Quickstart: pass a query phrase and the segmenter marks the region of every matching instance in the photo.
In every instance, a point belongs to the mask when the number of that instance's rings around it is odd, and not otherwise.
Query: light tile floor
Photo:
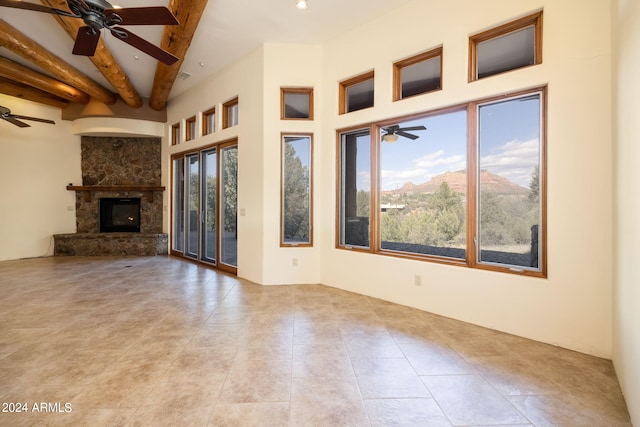
[[[121,258],[52,258],[0,262],[0,403],[0,425],[139,426],[454,426],[631,426],[611,362],[367,297],[319,285],[261,286],[175,258],[163,257]],[[25,408],[27,413],[4,412]]]

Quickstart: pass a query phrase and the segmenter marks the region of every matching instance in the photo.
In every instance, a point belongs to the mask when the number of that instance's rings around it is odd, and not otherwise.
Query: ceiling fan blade
[[[99,39],[100,33],[94,30],[88,26],[84,26],[79,28],[77,33],[75,42],[72,53],[76,55],[89,56],[93,56],[95,52]]]
[[[413,140],[420,138],[416,135],[411,134],[401,131],[397,131],[396,134],[410,139]]]
[[[110,15],[116,14],[122,18],[121,25],[178,25],[179,23],[174,15],[173,15],[167,7],[157,6],[159,7],[142,7],[113,9],[105,9],[104,13],[108,20]]]
[[[42,12],[61,15],[70,16],[75,16],[67,12],[62,10],[49,7],[38,4],[25,2],[16,0],[0,0],[0,6],[8,7],[27,10]]]
[[[38,118],[26,116],[16,115],[12,115],[10,116],[16,119],[26,120],[39,122],[51,124],[55,124],[55,122],[51,120]]]
[[[407,127],[396,129],[399,131],[410,131],[420,130],[424,130],[428,129],[424,126],[414,126],[412,127]]]
[[[10,117],[4,117],[3,119],[19,127],[23,127],[22,128],[26,127],[30,127],[30,125],[14,118],[13,116],[8,116]]]
[[[114,27],[111,31],[113,35],[122,41],[157,59],[158,60],[168,65],[175,63],[179,58],[164,50],[156,46],[125,29],[120,27]]]

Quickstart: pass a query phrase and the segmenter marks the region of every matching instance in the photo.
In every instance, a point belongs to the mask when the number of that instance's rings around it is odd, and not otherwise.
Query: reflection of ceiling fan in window
[[[15,0],[0,0],[0,6],[48,13],[63,16],[82,19],[86,25],[78,29],[72,54],[88,56],[93,56],[97,47],[100,36],[100,31],[105,28],[116,38],[168,65],[172,64],[179,59],[175,56],[132,33],[128,30],[116,25],[177,25],[178,21],[167,7],[160,7],[115,8],[105,0],[67,0],[67,4],[71,12],[42,5]]]
[[[383,141],[390,143],[396,142],[398,140],[398,136],[402,136],[410,139],[415,140],[419,138],[419,136],[406,132],[409,131],[424,130],[428,129],[424,126],[419,126],[405,127],[403,128],[398,125],[393,125],[386,127],[382,128],[383,133],[382,138]]]
[[[30,125],[20,120],[24,120],[35,121],[44,123],[55,124],[55,122],[50,120],[26,116],[16,115],[11,113],[10,109],[6,108],[7,107],[0,106],[0,117],[1,119],[20,127],[30,127]]]

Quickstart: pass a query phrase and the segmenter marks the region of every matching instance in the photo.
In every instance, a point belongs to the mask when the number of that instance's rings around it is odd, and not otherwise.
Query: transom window
[[[286,120],[313,120],[313,88],[281,88],[281,119]]]
[[[208,135],[214,132],[215,128],[216,113],[215,106],[207,110],[202,113],[203,122],[202,127],[202,135]]]
[[[493,28],[470,37],[470,58],[469,81],[473,81],[501,73],[542,63],[542,11],[503,25]]]
[[[180,123],[176,123],[172,125],[171,130],[171,145],[176,145],[180,144]]]
[[[367,108],[374,107],[374,71],[369,72],[341,82],[339,86],[339,114],[343,114]]]
[[[442,47],[397,62],[393,64],[394,76],[394,101],[441,89],[442,87]]]
[[[227,128],[237,126],[239,122],[239,101],[237,97],[223,104],[223,128]]]
[[[545,87],[500,98],[469,102],[463,105],[390,121],[375,123],[358,130],[348,130],[339,133],[338,150],[339,154],[337,244],[339,248],[405,257],[538,276],[546,276],[545,248],[546,244],[544,158]]]
[[[193,116],[185,120],[185,137],[186,141],[193,140],[196,136],[196,118],[197,117]]]

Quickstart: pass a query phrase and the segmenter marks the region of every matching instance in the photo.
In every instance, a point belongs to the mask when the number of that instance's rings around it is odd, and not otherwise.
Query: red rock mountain
[[[405,183],[401,188],[383,192],[387,194],[404,194],[427,193],[435,193],[443,182],[447,182],[450,188],[454,191],[466,194],[466,189],[467,185],[466,178],[466,171],[462,170],[454,172],[446,172],[435,177],[423,184],[414,184],[410,182]],[[506,195],[528,195],[529,189],[514,183],[503,177],[491,173],[483,169],[480,177],[483,190]]]

